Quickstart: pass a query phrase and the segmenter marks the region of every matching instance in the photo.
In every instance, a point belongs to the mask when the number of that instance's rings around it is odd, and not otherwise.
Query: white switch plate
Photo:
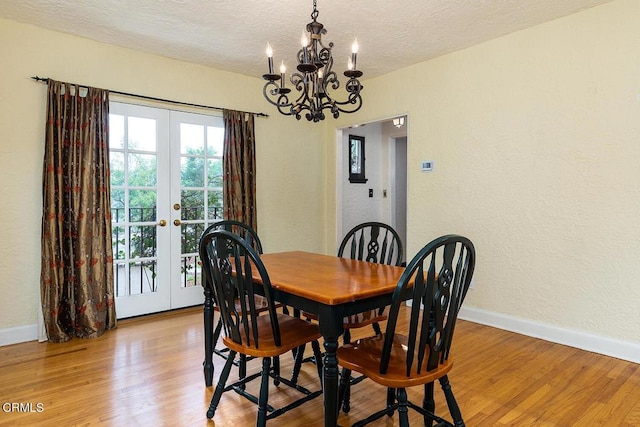
[[[426,172],[432,171],[433,170],[434,162],[429,160],[426,160],[421,162],[421,171]]]

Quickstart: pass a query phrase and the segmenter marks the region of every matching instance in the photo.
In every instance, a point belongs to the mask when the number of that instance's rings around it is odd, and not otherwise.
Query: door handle
[[[162,219],[163,220],[160,220],[158,225],[162,227],[166,226],[166,222],[167,224],[166,220]]]
[[[180,219],[175,219],[173,222],[175,226],[177,226],[181,225],[181,223]]]

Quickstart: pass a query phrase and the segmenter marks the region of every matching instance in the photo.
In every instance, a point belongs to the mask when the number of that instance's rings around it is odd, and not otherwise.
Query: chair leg
[[[239,379],[244,379],[246,376],[246,371],[247,373],[246,366],[247,358],[245,354],[240,354],[239,366],[238,367],[238,373]],[[244,383],[239,387],[243,390],[247,387]],[[229,353],[228,358],[232,358],[232,362],[234,360],[233,359]]]
[[[349,375],[347,379],[346,383],[344,387],[344,390],[339,401],[339,405],[341,405],[342,411],[347,414],[350,410],[350,398],[351,378],[351,374],[350,376],[351,371],[348,371]],[[343,335],[343,340],[344,344],[349,344],[351,340],[350,330],[345,328]]]
[[[351,335],[350,336],[350,331],[349,329],[345,329],[343,335],[343,343],[346,344],[350,343]]]
[[[302,361],[304,357],[304,353],[306,345],[302,345],[295,350],[295,355],[294,364],[292,372],[291,380],[294,384],[297,383],[298,377],[301,369]]]
[[[380,335],[382,334],[381,329],[378,323],[376,322],[372,324],[372,326],[376,335]]]
[[[323,368],[322,353],[318,341],[312,341],[311,345],[313,350],[315,361],[317,363],[315,363],[320,380],[320,381],[322,385],[323,373]]]
[[[214,417],[215,412],[225,388],[226,382],[228,378],[236,353],[233,351],[231,351],[227,359],[215,390],[211,400],[209,408],[206,415],[209,420]]]
[[[280,384],[280,379],[279,381],[280,375],[280,361],[279,356],[275,356],[274,358],[273,356],[273,363],[274,381],[274,385],[277,386]]]
[[[387,415],[390,417],[392,417],[394,413],[393,407],[395,403],[396,397],[396,389],[394,388],[387,388],[387,409],[390,410]]]
[[[351,381],[350,374],[349,376],[346,380],[346,382],[342,399],[338,400],[341,404],[342,410],[345,414],[349,412],[350,410],[350,397]]]
[[[406,390],[403,388],[398,388],[397,391],[398,404],[399,422],[399,427],[409,427],[408,414],[408,400]]]
[[[261,383],[258,406],[257,426],[262,427],[266,426],[267,408],[268,397],[269,377],[270,366],[271,362],[271,358],[267,357],[263,357]]]
[[[448,407],[451,415],[454,422],[454,427],[464,427],[465,424],[462,418],[461,412],[455,398],[448,379],[447,374],[439,379],[442,388],[445,395]]]
[[[341,373],[339,386],[338,391],[338,405],[342,405],[342,409],[346,414],[350,409],[347,402],[345,400],[347,390],[350,382],[351,372],[348,368],[343,368]],[[345,411],[345,405],[348,406]]]
[[[434,388],[434,383],[433,382],[424,385],[423,409],[428,412],[435,414]],[[424,423],[425,427],[431,427],[433,424],[433,420],[426,416],[424,416]]]

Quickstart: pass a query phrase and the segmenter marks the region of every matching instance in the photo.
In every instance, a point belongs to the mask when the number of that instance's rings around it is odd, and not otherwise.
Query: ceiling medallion
[[[356,63],[358,47],[357,38],[353,43],[347,69],[344,73],[348,80],[345,86],[347,97],[346,101],[337,101],[333,97],[332,91],[336,91],[340,86],[337,74],[333,71],[332,42],[325,46],[322,42],[321,36],[327,32],[323,25],[317,21],[318,11],[314,0],[311,16],[312,20],[303,31],[301,41],[302,47],[297,54],[297,71],[291,74],[290,81],[297,92],[297,98],[293,101],[294,95],[290,98],[291,89],[285,86],[286,68],[283,61],[280,67],[280,74],[274,73],[272,47],[267,43],[267,52],[269,72],[262,77],[268,82],[264,85],[263,93],[268,102],[276,106],[280,114],[295,116],[299,121],[303,114],[308,121],[318,122],[325,119],[325,109],[329,111],[334,118],[338,118],[340,113],[352,113],[358,111],[362,105],[362,99],[360,93],[363,88],[358,79],[363,75],[362,71],[357,70]]]

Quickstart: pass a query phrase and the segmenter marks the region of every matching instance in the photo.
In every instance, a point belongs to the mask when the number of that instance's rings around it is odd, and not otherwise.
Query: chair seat
[[[337,350],[338,364],[352,371],[360,372],[381,385],[393,388],[405,388],[430,383],[447,374],[453,366],[453,358],[450,354],[448,359],[430,371],[412,372],[407,377],[406,368],[407,348],[408,340],[406,336],[395,334],[392,346],[391,356],[387,373],[383,375],[379,373],[385,334],[359,340],[353,343],[343,345]],[[427,359],[429,350],[427,346],[424,358]]]
[[[281,338],[281,345],[277,346],[273,339],[270,316],[257,316],[257,324],[259,340],[257,348],[252,337],[250,346],[245,344],[246,337],[242,336],[243,343],[237,343],[228,337],[223,338],[223,344],[233,351],[255,357],[273,357],[283,354],[311,341],[317,340],[321,337],[318,326],[298,318],[283,314],[277,314]],[[250,328],[250,336],[253,337],[253,330]]]
[[[365,312],[347,316],[343,318],[343,327],[346,329],[355,329],[364,327],[368,325],[381,322],[387,320],[387,316],[385,312],[381,314],[378,309],[373,309]],[[318,320],[317,315],[305,312],[301,315],[304,317],[311,320]]]

